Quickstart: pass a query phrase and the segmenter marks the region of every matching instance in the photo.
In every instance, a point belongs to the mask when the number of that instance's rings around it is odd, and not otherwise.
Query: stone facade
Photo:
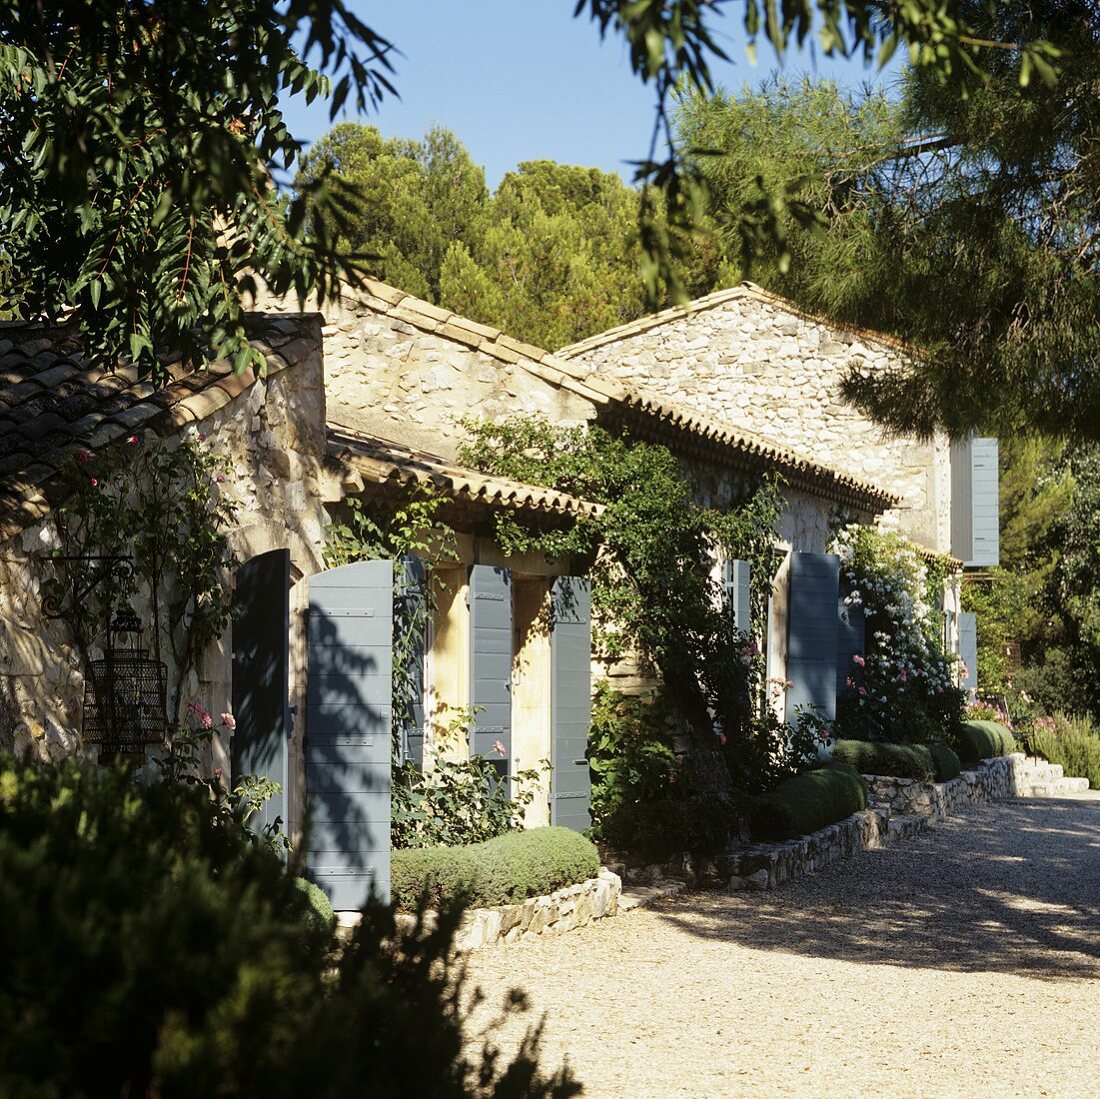
[[[472,322],[371,280],[364,289],[325,305],[324,339],[329,423],[364,434],[374,434],[454,461],[466,435],[460,423],[466,417],[491,420],[518,414],[540,415],[560,426],[617,421],[629,393],[615,381],[606,386],[582,364],[573,365],[537,347],[516,341],[492,328]],[[713,434],[692,423],[661,438],[680,457],[700,499],[706,506],[725,507],[743,496],[751,470],[768,467],[751,440],[726,445],[699,445]],[[785,489],[787,506],[777,535],[796,550],[822,551],[829,525],[844,508],[824,489],[820,494],[804,486]],[[633,418],[654,427],[670,420],[669,409],[647,409]],[[866,501],[852,511],[855,518],[870,519],[876,506]],[[264,307],[278,310],[290,307],[278,298],[263,298]],[[771,466],[793,479],[797,460],[787,469],[782,459]]]
[[[296,353],[292,364],[273,362],[267,378],[195,392],[176,408],[179,430],[206,436],[203,445],[229,460],[225,483],[217,487],[238,505],[238,526],[228,534],[233,551],[239,562],[272,549],[290,549],[294,581],[322,569],[321,549],[325,516],[321,502],[320,479],[325,450],[325,408],[322,349],[315,334],[310,350]],[[56,545],[56,533],[48,514],[0,545],[0,746],[53,760],[85,750],[79,737],[85,683],[80,661],[63,623],[45,617],[41,605],[42,556]],[[231,709],[232,629],[204,655],[184,685],[183,700],[195,699],[214,714]],[[217,745],[212,765],[228,768],[228,744]],[[304,667],[292,671],[292,692],[304,690]],[[138,600],[133,609],[147,622],[152,612]],[[139,424],[133,429],[145,443],[156,438]]]
[[[339,302],[325,302],[324,336],[328,422],[421,449],[445,459],[456,460],[465,434],[460,422],[465,417],[494,419],[513,414],[538,414],[558,424],[581,424],[594,416],[591,401],[569,385],[560,371],[545,371],[540,361],[546,352],[511,339],[489,327],[461,318],[373,281],[364,292],[348,292]],[[270,296],[262,300],[265,310],[294,310],[294,304]]]
[[[758,434],[879,485],[902,498],[897,513],[902,529],[923,545],[938,552],[950,551],[950,447],[944,436],[927,442],[884,434],[882,429],[841,399],[838,384],[851,368],[875,373],[899,364],[905,351],[893,341],[866,331],[848,330],[802,312],[788,302],[747,283],[693,302],[687,309],[673,309],[592,338],[558,352],[558,356],[587,369],[587,378],[620,382],[735,427]]]

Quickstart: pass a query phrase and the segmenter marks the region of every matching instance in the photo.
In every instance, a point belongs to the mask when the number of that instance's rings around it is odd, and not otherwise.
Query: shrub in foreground
[[[1091,787],[1100,789],[1100,733],[1087,717],[1071,717],[1059,712],[1053,718],[1036,718],[1028,737],[1030,750],[1052,763],[1060,764],[1067,776],[1088,778]]]
[[[1007,755],[1017,751],[1017,744],[1013,735],[1008,729],[996,722],[984,720],[965,721],[960,728],[958,739],[958,756],[963,763],[975,763],[982,759],[993,758]]]
[[[519,902],[528,897],[542,895],[595,876],[599,870],[599,857],[594,844],[583,836],[566,828],[549,827],[511,832],[485,842],[463,846],[410,849],[393,852],[391,866],[391,895],[398,909],[414,910],[423,895],[429,908],[438,908],[461,896],[472,908]]]
[[[341,951],[331,930],[309,916],[309,899],[275,853],[247,841],[239,822],[227,821],[203,787],[163,784],[137,787],[124,771],[82,769],[74,763],[44,770],[0,756],[0,938],[6,953],[0,972],[0,1095],[26,1097],[159,1096],[163,1099],[262,1096],[268,1099],[350,1096],[567,1096],[579,1091],[564,1071],[547,1080],[536,1067],[538,1032],[534,1032],[511,1063],[488,1046],[465,1049],[462,1028],[466,994],[449,949],[462,912],[443,908],[437,925],[398,929],[390,907],[370,904],[351,940]]]
[[[783,840],[807,834],[841,820],[866,807],[868,802],[866,786],[859,772],[849,764],[835,762],[803,773],[783,783],[774,790],[756,799],[750,811],[750,832],[755,840]]]
[[[838,740],[834,745],[832,758],[835,762],[849,764],[862,774],[892,776],[917,779],[922,782],[932,782],[935,775],[935,767],[933,757],[928,746],[854,740]]]

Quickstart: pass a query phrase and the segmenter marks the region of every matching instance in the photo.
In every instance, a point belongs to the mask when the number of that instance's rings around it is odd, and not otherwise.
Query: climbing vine
[[[136,598],[147,600],[152,614],[148,642],[155,660],[171,655],[168,720],[178,724],[187,679],[204,649],[225,632],[231,616],[231,576],[235,562],[226,533],[235,521],[236,506],[222,490],[228,468],[228,460],[207,448],[203,434],[193,433],[169,444],[158,440],[147,446],[137,434],[97,452],[76,451],[67,472],[71,490],[55,514],[58,547],[46,558],[45,598],[58,607],[87,669],[93,646],[106,639],[103,630],[118,608]],[[127,558],[131,567],[114,571],[104,569],[103,557]]]
[[[762,680],[760,650],[751,637],[737,628],[714,566],[715,557],[748,560],[753,580],[751,622],[754,636],[763,632],[773,564],[774,529],[783,503],[776,480],[760,480],[735,507],[722,511],[701,506],[679,462],[667,448],[611,433],[599,427],[557,427],[539,418],[518,416],[495,423],[467,420],[469,438],[461,460],[485,471],[551,487],[603,505],[600,514],[580,519],[567,531],[542,532],[510,514],[498,519],[497,535],[509,552],[537,549],[556,557],[568,552],[581,557],[592,582],[595,650],[608,662],[630,654],[660,679],[678,737],[688,737],[691,756],[711,769],[737,771],[740,786],[746,764],[728,759],[731,754],[757,760],[760,710],[752,691]],[[703,799],[725,801],[725,794],[716,788]],[[624,769],[607,767],[611,775]]]

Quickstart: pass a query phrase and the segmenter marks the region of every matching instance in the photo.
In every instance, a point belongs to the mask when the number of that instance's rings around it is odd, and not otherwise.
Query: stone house
[[[800,309],[794,303],[746,282],[594,336],[557,352],[585,382],[618,382],[732,427],[779,440],[825,464],[871,480],[899,498],[882,520],[895,524],[927,552],[955,557],[963,569],[983,569],[999,563],[997,439],[971,438],[952,442],[941,432],[928,439],[888,433],[840,396],[840,383],[851,370],[874,373],[899,365],[912,350],[880,333],[838,324]],[[961,685],[976,691],[976,623],[974,615],[960,612],[958,585],[950,585],[944,593],[947,648],[961,653],[967,670]]]
[[[348,290],[339,303],[326,303],[324,330],[329,424],[335,429],[389,439],[456,461],[466,436],[465,417],[496,419],[519,413],[537,415],[559,424],[597,424],[667,446],[680,460],[701,503],[721,509],[735,504],[760,474],[776,472],[784,479],[784,509],[776,533],[775,575],[753,580],[773,589],[768,636],[769,675],[794,682],[786,698],[786,710],[811,701],[831,717],[835,698],[835,656],[820,644],[817,603],[828,600],[801,566],[824,551],[839,520],[867,522],[903,503],[901,496],[850,472],[852,463],[836,468],[699,410],[619,379],[600,376],[586,366],[522,342],[369,278],[359,290]],[[629,691],[649,686],[631,662],[593,669]],[[837,618],[836,592],[826,617]],[[265,307],[279,309],[279,301],[265,301]]]
[[[176,719],[196,723],[201,712],[235,714],[235,731],[217,727],[204,764],[234,777],[255,772],[280,782],[283,791],[264,807],[261,824],[279,817],[297,837],[309,795],[313,813],[306,861],[339,907],[358,907],[369,883],[388,888],[393,563],[368,561],[325,567],[326,507],[354,496],[386,509],[399,505],[409,484],[430,482],[445,499],[440,518],[457,532],[450,556],[436,561],[438,579],[459,578],[435,607],[427,682],[453,706],[484,706],[499,722],[480,733],[479,751],[502,742],[505,768],[550,760],[542,792],[531,807],[531,823],[587,823],[587,768],[582,766],[589,713],[567,699],[588,696],[589,638],[581,579],[568,576],[569,561],[506,558],[492,540],[493,516],[502,509],[521,512],[539,526],[566,525],[595,506],[559,493],[493,478],[370,436],[328,429],[320,316],[296,314],[253,317],[254,345],[264,356],[265,370],[235,375],[220,362],[200,371],[166,362],[166,385],[156,386],[123,364],[108,372],[85,359],[77,332],[15,322],[0,329],[0,747],[50,760],[137,748],[139,743],[89,743],[88,717],[107,697],[115,726],[140,711],[151,753]],[[235,565],[233,617],[222,635],[182,675],[165,645],[163,682],[147,646],[136,661],[113,646],[107,624],[122,615],[96,606],[104,592],[91,586],[78,594],[95,609],[97,626],[85,655],[74,646],[71,625],[52,615],[44,584],[59,542],[54,511],[70,497],[73,474],[91,482],[100,456],[114,448],[177,447],[186,436],[225,461],[214,491],[237,506],[236,522],[227,533]],[[138,589],[130,600],[147,645],[155,616],[149,590]],[[172,713],[170,684],[178,680],[182,703],[194,702],[202,711]],[[573,595],[568,613],[548,614],[567,587]],[[88,562],[101,586],[112,574]],[[473,675],[487,661],[497,678]],[[496,622],[505,597],[510,622]],[[136,669],[153,684],[144,695]]]
[[[213,364],[209,371],[193,372],[176,363],[166,364],[167,384],[158,388],[124,364],[109,372],[86,361],[75,332],[11,322],[0,328],[0,745],[52,760],[81,750],[80,730],[85,691],[85,672],[64,622],[49,616],[43,604],[43,557],[58,547],[51,509],[64,500],[74,454],[88,455],[131,438],[144,444],[190,434],[205,436],[208,447],[227,458],[226,484],[218,487],[238,505],[239,525],[229,533],[233,554],[243,563],[276,550],[288,554],[291,584],[322,569],[323,516],[320,489],[325,446],[322,351],[318,316],[274,317],[259,326],[254,344],[265,356],[266,370],[259,379],[250,371],[235,377],[226,364]],[[232,637],[201,658],[182,686],[185,699],[199,699],[214,713],[232,709]],[[213,765],[229,768],[228,744],[215,743]],[[290,669],[295,692],[301,690],[301,669]],[[92,645],[96,656],[103,655],[103,637]],[[149,606],[138,610],[148,627]]]

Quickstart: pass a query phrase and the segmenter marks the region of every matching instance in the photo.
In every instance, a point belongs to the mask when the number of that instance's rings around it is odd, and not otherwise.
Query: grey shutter
[[[999,497],[998,442],[997,438],[977,438],[972,441],[971,456],[972,480],[972,552],[968,564],[981,567],[996,567],[999,563]]]
[[[847,586],[841,585],[838,602],[837,655],[837,694],[842,692],[846,689],[848,677],[853,677],[854,666],[852,658],[857,655],[863,656],[865,652],[865,617],[862,607],[858,605],[850,606],[845,603],[845,598],[849,593]]]
[[[960,678],[960,686],[965,690],[976,691],[978,686],[977,673],[977,631],[976,614],[969,612],[959,612],[958,620],[959,654],[967,669],[967,675]]]
[[[786,715],[789,722],[794,722],[798,706],[813,705],[821,717],[831,721],[835,719],[839,581],[839,559],[834,554],[796,553],[791,554],[788,632],[787,677],[792,683],[786,697]]]
[[[402,559],[401,586],[398,598],[406,623],[409,627],[408,636],[394,640],[402,646],[408,646],[408,676],[402,687],[403,698],[393,700],[399,711],[397,717],[403,757],[419,767],[423,765],[424,737],[424,670],[427,618],[426,570],[420,558],[409,556]]]
[[[991,567],[999,564],[999,497],[998,442],[996,438],[970,438],[953,443],[951,451],[951,552],[970,567]]]
[[[750,592],[750,580],[751,572],[749,563],[742,560],[728,560],[723,560],[723,582],[725,605],[732,610],[734,625],[746,633],[751,633]]]
[[[580,831],[590,826],[590,777],[586,754],[591,718],[591,590],[588,580],[574,577],[556,577],[551,586],[552,614],[551,649],[552,702],[552,735],[551,824]]]
[[[308,625],[308,661],[306,775],[311,811],[306,862],[312,876],[325,890],[337,910],[360,908],[371,890],[388,900],[390,872],[390,787],[392,696],[393,563],[388,561],[357,562],[311,577]]]
[[[951,553],[964,562],[969,561],[973,553],[971,438],[952,442],[950,454],[951,482]]]
[[[469,576],[470,643],[470,706],[476,710],[472,752],[490,760],[504,781],[508,781],[511,754],[511,685],[513,650],[513,619],[511,575],[509,570],[485,565],[472,565]],[[498,742],[504,746],[505,753],[502,757],[493,747]]]
[[[280,784],[281,792],[264,803],[250,824],[257,834],[279,818],[286,829],[289,768],[288,740],[290,733],[289,694],[289,623],[290,551],[282,549],[261,554],[244,563],[237,571],[234,598],[232,677],[232,710],[236,724],[231,747],[231,775],[234,788],[244,775],[264,777]]]

